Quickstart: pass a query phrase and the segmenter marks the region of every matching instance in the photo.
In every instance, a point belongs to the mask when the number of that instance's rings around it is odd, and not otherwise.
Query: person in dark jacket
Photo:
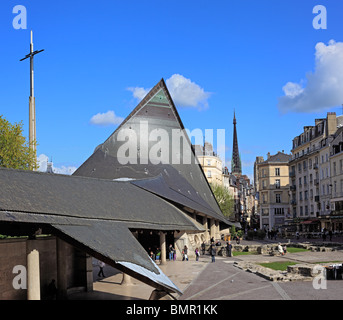
[[[205,252],[206,246],[204,241],[201,245],[202,253],[202,255],[205,255]]]
[[[216,245],[213,243],[211,243],[210,248],[210,253],[212,261],[213,262],[215,262],[216,249]]]
[[[188,248],[185,244],[182,254],[183,254],[183,258],[182,261],[186,261],[184,260],[188,261]]]
[[[232,257],[232,246],[230,242],[227,242],[226,251],[227,249],[227,255],[228,257]]]

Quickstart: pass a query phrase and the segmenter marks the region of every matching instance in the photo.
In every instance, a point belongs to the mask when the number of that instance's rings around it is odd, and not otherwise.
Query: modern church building
[[[194,153],[190,141],[163,79],[148,94],[107,140],[96,148],[93,154],[71,176],[7,169],[0,169],[0,234],[14,237],[0,240],[0,299],[45,299],[47,295],[47,285],[55,278],[59,298],[64,299],[77,290],[91,291],[93,287],[92,256],[129,275],[163,292],[181,294],[180,290],[161,270],[149,256],[147,249],[157,247],[161,249],[161,262],[166,264],[167,248],[171,243],[180,254],[184,245],[188,246],[191,252],[204,241],[214,238],[220,238],[220,230],[232,225],[222,213]],[[17,281],[25,271],[27,281]]]

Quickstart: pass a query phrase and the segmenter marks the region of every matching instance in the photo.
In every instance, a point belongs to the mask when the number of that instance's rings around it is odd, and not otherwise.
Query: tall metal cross
[[[33,34],[31,29],[31,31],[30,53],[28,54],[22,59],[19,61],[22,61],[28,58],[30,58],[30,87],[29,108],[29,143],[30,147],[34,152],[36,157],[36,130],[35,107],[34,86],[34,56],[45,50],[38,50],[34,51],[33,48]]]

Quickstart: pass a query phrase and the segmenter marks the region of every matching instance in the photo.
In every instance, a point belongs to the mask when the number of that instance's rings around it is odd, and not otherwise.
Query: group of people
[[[151,247],[149,247],[148,252],[150,257],[153,261],[158,262],[161,260],[161,251],[159,247],[158,247],[154,250],[151,249]]]
[[[272,240],[276,240],[278,232],[276,230],[272,229],[273,230],[268,230],[266,231],[265,229],[266,234],[268,239]]]
[[[333,233],[331,229],[328,232],[326,228],[323,228],[322,231],[322,237],[323,241],[326,241],[327,237],[328,234],[329,238],[329,241],[333,241],[332,240]]]
[[[198,261],[201,255],[205,255],[206,247],[206,245],[204,241],[201,245],[201,252],[198,247],[196,247],[195,252],[195,260]],[[216,250],[216,246],[214,242],[211,242],[211,245],[209,251],[212,258],[212,262],[216,261],[215,260]],[[170,261],[173,260],[175,261],[176,257],[176,252],[172,245],[170,245],[169,248],[169,259]],[[187,261],[189,260],[188,253],[188,249],[187,245],[185,245],[182,251],[182,261]],[[173,252],[173,256],[172,256],[171,252]]]
[[[217,254],[217,247],[222,245],[219,241],[215,242],[215,241],[212,237],[210,241],[210,246],[208,250],[211,257],[211,261],[215,263],[215,257]],[[149,247],[148,252],[152,260],[157,262],[161,260],[161,251],[159,247],[154,251]],[[194,252],[195,256],[195,260],[198,261],[201,255],[205,255],[206,251],[206,245],[203,241],[200,248],[196,247]],[[175,261],[177,256],[176,250],[171,243],[168,247],[168,255],[169,261]],[[189,248],[185,244],[181,252],[182,256],[182,261],[189,261]],[[229,240],[226,247],[227,256],[231,258],[232,246]]]

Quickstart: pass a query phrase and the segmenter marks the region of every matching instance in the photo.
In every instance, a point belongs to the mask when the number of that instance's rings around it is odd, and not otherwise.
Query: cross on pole
[[[28,54],[23,58],[19,60],[21,61],[25,60],[29,58],[30,58],[30,87],[29,108],[29,141],[30,147],[34,152],[36,156],[36,129],[35,108],[34,87],[34,56],[45,50],[38,50],[34,51],[33,48],[33,34],[31,29],[30,53]]]

